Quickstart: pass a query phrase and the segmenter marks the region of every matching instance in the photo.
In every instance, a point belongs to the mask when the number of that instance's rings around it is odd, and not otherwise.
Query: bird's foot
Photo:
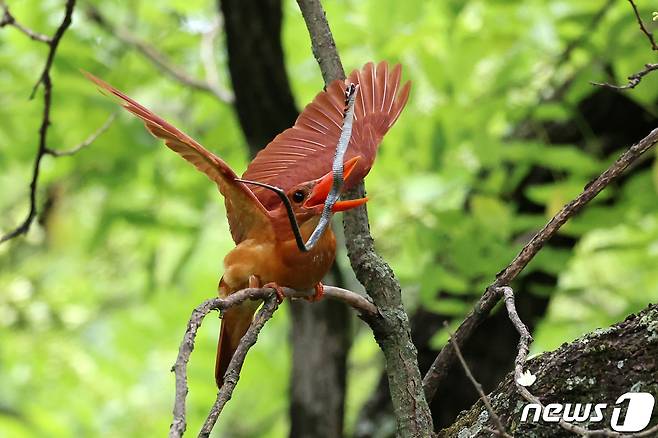
[[[324,295],[324,287],[322,283],[318,282],[314,287],[315,292],[313,296],[310,296],[306,298],[309,302],[316,302],[320,300]]]
[[[282,287],[277,284],[273,282],[271,282],[264,285],[263,284],[263,288],[270,288],[274,289],[277,296],[277,300],[279,304],[283,302],[285,298],[285,294]]]

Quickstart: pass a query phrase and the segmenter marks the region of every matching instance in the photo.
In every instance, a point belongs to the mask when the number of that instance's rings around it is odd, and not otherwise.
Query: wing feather
[[[227,214],[232,236],[236,244],[256,234],[272,228],[270,215],[251,190],[241,182],[236,181],[237,175],[225,162],[191,138],[134,100],[105,82],[89,73],[83,72],[87,77],[101,88],[119,99],[121,105],[142,120],[149,131],[156,137],[164,141],[169,148],[176,152],[215,182],[225,199]]]
[[[330,171],[337,142],[340,136],[343,119],[345,82],[334,81],[309,104],[299,116],[294,126],[281,133],[260,152],[250,164],[244,174],[244,178],[274,185],[286,190],[297,184],[318,178]],[[350,179],[350,185],[355,184],[365,177],[374,162],[377,149],[383,137],[398,118],[408,99],[410,88],[409,81],[400,89],[401,68],[399,64],[390,70],[386,61],[378,64],[368,63],[360,70],[352,71],[348,81],[360,84],[360,89],[356,99],[354,123],[349,147],[345,157],[346,160],[358,155],[362,156]],[[276,208],[280,202],[276,194],[256,186],[252,191],[269,211]]]

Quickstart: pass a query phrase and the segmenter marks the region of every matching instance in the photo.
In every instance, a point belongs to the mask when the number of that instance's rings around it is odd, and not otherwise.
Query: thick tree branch
[[[315,58],[319,65],[323,79],[326,84],[338,79],[345,79],[345,74],[343,66],[337,50],[335,42],[327,21],[325,12],[319,0],[297,0],[300,9],[308,30],[311,37],[312,49]]]
[[[555,431],[555,423],[519,421],[526,404],[518,397],[543,408],[546,400],[562,403],[598,403],[607,402],[610,407],[621,394],[629,391],[629,382],[635,382],[636,391],[655,392],[655,378],[658,364],[655,360],[658,344],[656,340],[656,323],[658,319],[658,307],[652,305],[637,315],[632,315],[624,321],[612,327],[589,334],[557,350],[527,361],[529,343],[533,341],[526,327],[517,314],[512,289],[507,286],[498,290],[504,297],[509,319],[520,334],[519,353],[516,359],[514,371],[489,395],[489,399],[494,401],[492,409],[496,409],[516,436],[570,436],[574,434],[585,437],[601,436],[606,437],[650,437],[658,434],[658,424],[640,432],[624,434],[605,428],[597,429],[587,428],[561,419],[557,422],[564,432]],[[481,413],[482,407],[477,403],[450,427],[440,432],[440,436],[451,437],[459,435],[474,437],[490,436]],[[535,369],[535,380],[522,384],[521,376],[525,367]],[[534,395],[527,389],[531,385],[541,397]],[[610,417],[611,409],[605,408],[606,418]]]
[[[378,307],[381,317],[377,318],[364,318],[371,328],[384,354],[399,436],[427,437],[433,434],[432,418],[422,390],[421,378],[418,366],[416,349],[411,340],[409,321],[401,300],[401,288],[390,267],[375,251],[373,239],[370,235],[366,207],[361,207],[344,213],[344,226],[349,259],[356,275]],[[325,83],[346,78],[324,11],[319,0],[297,0],[310,34],[313,52],[320,66]],[[358,187],[346,195],[351,198],[362,197],[366,194],[364,186],[362,182]]]
[[[516,309],[514,291],[509,287],[502,287],[498,290],[503,296],[506,309],[510,320],[520,336],[518,346],[518,353],[515,360],[514,375],[514,384],[518,393],[528,402],[537,404],[544,407],[544,405],[539,398],[531,393],[527,388],[527,386],[522,384],[523,369],[526,363],[528,357],[530,344],[533,340],[528,329],[519,316]],[[617,437],[630,436],[615,432],[605,428],[602,429],[592,430],[561,420],[558,423],[563,429],[583,437],[599,436],[612,437]],[[658,430],[657,426],[638,434],[631,435],[636,437],[651,436]]]
[[[211,76],[208,80],[202,80],[191,76],[179,67],[171,63],[167,56],[152,46],[141,40],[126,29],[115,26],[107,20],[97,8],[90,6],[86,9],[88,17],[107,33],[112,35],[125,44],[133,47],[161,71],[173,79],[190,88],[200,91],[210,93],[220,101],[226,103],[233,103],[234,97],[231,92],[220,87],[216,78]],[[206,69],[208,61],[205,61]]]
[[[67,0],[65,7],[64,18],[52,37],[45,41],[36,37],[36,40],[48,43],[49,49],[45,65],[37,81],[34,86],[31,96],[32,98],[39,85],[43,83],[44,93],[44,102],[42,119],[39,131],[39,142],[34,164],[29,196],[30,201],[30,205],[28,213],[26,217],[20,225],[0,238],[0,244],[20,235],[27,233],[37,213],[36,198],[41,161],[48,149],[47,144],[47,139],[48,129],[50,125],[50,116],[52,96],[52,83],[50,72],[59,43],[61,39],[71,23],[76,0]],[[5,20],[9,13],[8,9],[4,6],[5,14]],[[16,25],[15,21],[12,16],[13,24]]]
[[[497,274],[496,280],[488,287],[483,295],[456,331],[454,338],[461,349],[477,327],[486,319],[493,308],[501,298],[498,288],[509,285],[536,255],[550,238],[554,236],[563,225],[606,187],[618,178],[629,166],[658,141],[658,128],[624,152],[615,162],[598,177],[589,183],[578,197],[567,204],[539,231],[532,238],[506,268]],[[454,350],[448,346],[444,346],[424,378],[423,383],[427,399],[431,400],[455,359]]]
[[[181,437],[187,428],[185,403],[188,392],[187,375],[187,364],[194,348],[197,332],[205,317],[213,310],[224,310],[236,306],[249,299],[254,300],[266,300],[276,295],[273,288],[248,288],[233,293],[225,298],[215,298],[207,300],[194,309],[188,322],[187,328],[179,349],[177,359],[172,369],[175,374],[175,385],[176,393],[173,411],[173,421],[170,427],[169,438]],[[376,317],[378,310],[366,297],[341,288],[330,286],[324,286],[324,294],[326,298],[342,301],[356,309],[364,317]],[[228,393],[221,391],[209,417],[212,424],[208,430],[212,429],[219,413],[230,396],[239,376],[231,375],[234,380]],[[285,296],[291,298],[301,298],[313,296],[313,291],[298,291],[288,288],[283,288]],[[244,358],[238,359],[234,356],[230,364],[228,373],[235,369],[238,374]],[[264,319],[253,335],[256,336],[269,316],[265,313],[259,316]],[[244,336],[240,344],[241,348],[244,343],[252,341]],[[251,343],[244,352],[250,348]]]

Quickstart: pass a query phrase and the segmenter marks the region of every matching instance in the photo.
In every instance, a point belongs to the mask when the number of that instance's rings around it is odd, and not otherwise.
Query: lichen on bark
[[[537,381],[528,389],[544,403],[606,403],[608,407],[604,411],[604,421],[590,424],[585,422],[577,424],[594,430],[609,426],[612,410],[618,397],[627,392],[647,392],[654,395],[658,394],[658,305],[650,305],[642,311],[627,318],[623,321],[608,328],[595,330],[568,344],[564,344],[555,351],[545,353],[528,361],[525,367],[537,376]],[[522,410],[527,403],[516,391],[511,374],[509,374],[489,396],[495,412],[500,416],[508,431],[516,436],[531,438],[556,437],[572,437],[573,433],[563,430],[557,423],[536,422],[521,422]],[[464,413],[450,426],[439,433],[439,437],[489,437],[493,426],[482,403],[478,401],[470,410]],[[648,428],[658,423],[658,409],[655,408]]]

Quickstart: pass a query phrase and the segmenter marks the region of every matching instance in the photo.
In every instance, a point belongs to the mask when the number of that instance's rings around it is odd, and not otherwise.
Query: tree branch
[[[56,150],[46,147],[44,153],[51,155],[55,157],[70,156],[75,154],[81,150],[89,146],[110,127],[116,118],[117,114],[113,112],[106,120],[101,126],[88,137],[83,141],[77,145],[69,149],[65,150]]]
[[[237,348],[232,357],[224,377],[224,382],[218,393],[217,398],[210,411],[205,421],[199,434],[200,438],[208,438],[226,402],[230,399],[239,379],[241,369],[249,349],[254,345],[261,330],[264,325],[273,315],[279,306],[276,296],[270,294],[265,300],[264,304],[252,322],[249,328],[241,340]]]
[[[297,0],[300,9],[311,38],[312,47],[312,51],[316,60],[319,65],[323,79],[326,84],[338,79],[345,79],[345,74],[343,66],[337,50],[335,42],[327,21],[325,13],[319,0]]]
[[[479,396],[479,398],[485,406],[497,429],[492,433],[505,438],[513,438],[505,430],[505,428],[500,418],[494,410],[488,397],[484,392],[482,386],[473,375],[456,342],[454,341],[452,333],[448,332],[450,337],[449,342],[453,347],[459,361],[467,377],[471,382],[473,386],[476,390]],[[448,325],[447,321],[444,321],[444,327],[448,330]]]
[[[349,259],[356,275],[376,304],[380,312],[381,318],[364,318],[371,328],[386,358],[386,366],[397,425],[397,433],[402,436],[426,437],[433,435],[433,428],[431,414],[423,393],[420,372],[418,368],[417,351],[411,340],[409,321],[401,300],[401,290],[400,285],[388,264],[375,252],[373,239],[370,234],[366,207],[362,206],[344,213],[344,226]],[[312,49],[321,70],[325,83],[346,78],[323,8],[319,0],[297,0],[311,37]],[[361,183],[347,194],[352,199],[365,196],[365,185]]]
[[[637,21],[639,25],[640,29],[646,36],[650,43],[651,47],[654,51],[658,50],[658,45],[657,45],[652,33],[646,28],[637,8],[633,0],[628,0],[632,7]]]
[[[658,69],[658,64],[646,63],[644,69],[627,77],[628,83],[625,85],[620,86],[607,83],[589,82],[593,85],[600,86],[612,89],[621,90],[633,89],[639,84],[646,75]],[[652,50],[654,51],[658,50],[658,45],[657,45],[653,35],[646,27],[633,0],[628,0],[634,12],[635,17],[639,25],[640,29],[646,36],[650,43]]]
[[[0,1],[0,6],[3,11],[3,16],[0,22],[0,28],[7,26],[12,26],[16,28],[30,38],[30,39],[48,44],[52,44],[52,38],[46,35],[39,33],[28,28],[19,23],[11,13],[8,6],[6,5],[4,1]]]
[[[606,187],[618,178],[629,166],[658,141],[658,128],[627,150],[607,169],[602,174],[587,185],[579,196],[567,204],[538,232],[532,238],[506,268],[497,274],[497,278],[485,291],[483,295],[456,331],[454,338],[458,345],[462,348],[475,330],[487,317],[500,298],[499,288],[510,284],[536,255],[547,241],[554,236],[563,225]],[[423,380],[423,384],[427,399],[431,400],[455,359],[454,351],[446,345],[441,350]]]
[[[646,63],[644,69],[627,77],[628,83],[622,86],[606,83],[590,82],[592,85],[605,87],[610,89],[623,90],[632,89],[636,87],[646,75],[653,71],[658,70],[658,64]]]
[[[262,299],[267,300],[276,294],[273,288],[248,288],[233,293],[225,298],[215,298],[207,300],[193,310],[189,320],[186,331],[180,346],[177,358],[172,370],[175,374],[176,386],[176,392],[173,411],[173,421],[170,427],[169,438],[181,437],[187,428],[185,400],[188,393],[187,374],[187,364],[194,347],[197,332],[204,318],[213,310],[224,310],[236,306],[249,299],[254,300]],[[364,317],[376,317],[378,310],[366,297],[342,288],[328,286],[324,286],[324,295],[329,298],[342,301],[356,309]],[[237,381],[244,357],[237,360],[235,354],[227,371],[229,378],[225,379],[224,388],[231,379],[230,392],[220,392],[208,419],[213,423],[207,431],[210,432],[224,404],[230,397]],[[283,288],[284,295],[290,298],[301,298],[313,296],[313,291],[298,291],[288,288]],[[271,315],[267,316],[267,312],[259,315],[256,319],[262,322],[258,328],[254,328],[253,336],[257,336],[262,326]],[[244,336],[240,343],[240,348],[251,339]],[[251,345],[251,344],[244,350],[244,356]],[[232,370],[236,370],[235,374],[230,374]],[[255,326],[253,322],[250,330]]]
[[[0,244],[18,236],[27,233],[36,215],[36,194],[40,169],[41,160],[48,150],[47,145],[47,136],[50,123],[50,116],[52,96],[52,83],[50,72],[59,43],[61,39],[71,23],[76,0],[67,0],[65,8],[64,18],[52,37],[45,41],[49,46],[49,50],[44,68],[31,93],[31,98],[33,97],[39,85],[43,83],[44,93],[44,103],[42,120],[39,132],[39,141],[38,148],[34,163],[32,179],[30,185],[30,205],[28,213],[26,217],[20,225],[0,238]],[[7,8],[3,5],[5,12],[4,22],[9,13]],[[8,16],[12,18],[14,27],[16,23],[10,15]],[[36,40],[41,41],[38,37]]]
[[[229,104],[234,102],[234,95],[229,91],[219,87],[215,78],[211,76],[211,80],[202,80],[193,77],[179,67],[171,63],[167,56],[152,46],[141,40],[126,29],[115,26],[106,19],[99,10],[93,6],[87,7],[87,16],[101,28],[125,44],[133,47],[162,72],[184,85],[199,91],[210,93],[220,101]],[[208,60],[204,60],[204,65],[208,68],[207,64]]]

